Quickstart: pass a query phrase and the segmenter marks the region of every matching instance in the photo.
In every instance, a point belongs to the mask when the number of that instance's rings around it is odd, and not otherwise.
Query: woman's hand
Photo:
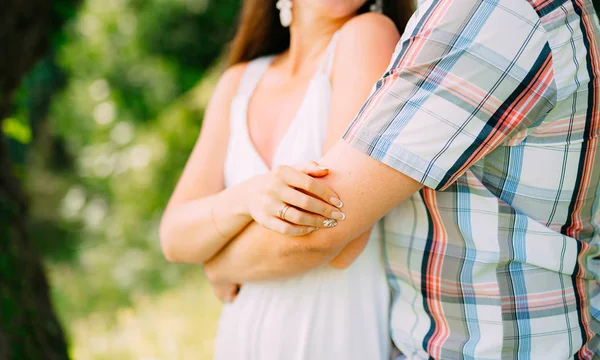
[[[305,235],[322,227],[333,227],[337,225],[337,221],[346,219],[344,213],[339,210],[344,205],[335,193],[316,178],[325,176],[329,173],[328,169],[320,167],[314,161],[296,166],[279,166],[269,173],[252,179],[249,183],[250,186],[246,205],[247,211],[256,222],[269,229],[284,234],[298,236]]]
[[[217,297],[224,303],[230,303],[234,301],[238,294],[240,289],[240,285],[236,284],[211,284],[214,292]]]

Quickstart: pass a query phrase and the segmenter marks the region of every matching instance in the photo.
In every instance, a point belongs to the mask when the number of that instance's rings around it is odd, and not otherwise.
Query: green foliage
[[[22,144],[28,144],[31,140],[31,129],[26,121],[14,117],[5,119],[2,123],[2,132],[9,137],[17,141]]]
[[[4,126],[12,136],[28,146],[24,180],[31,199],[31,236],[48,260],[53,282],[53,296],[63,319],[69,322],[95,312],[113,313],[116,308],[129,305],[134,298],[178,284],[186,272],[198,267],[169,265],[160,252],[158,226],[162,212],[199,132],[204,108],[221,69],[219,58],[233,34],[235,18],[239,8],[239,0],[84,0],[75,16],[67,0],[57,2],[55,10],[60,16],[73,17],[64,32],[54,37],[55,52],[31,74],[19,93],[14,115]]]

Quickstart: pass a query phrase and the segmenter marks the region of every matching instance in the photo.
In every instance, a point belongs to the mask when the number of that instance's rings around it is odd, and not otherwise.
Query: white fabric
[[[215,360],[365,360],[390,359],[390,339],[388,328],[389,291],[384,268],[381,241],[381,230],[378,225],[374,229],[367,247],[354,263],[346,270],[323,268],[311,271],[302,276],[284,280],[256,282],[244,284],[235,302],[224,306],[219,325],[215,353]],[[296,116],[274,155],[273,166],[320,159],[327,130],[331,98],[330,65],[335,37],[324,57],[322,67],[313,78]],[[264,57],[249,63],[231,107],[231,130],[225,169],[226,186],[232,186],[269,170],[250,140],[247,124],[247,106],[251,94],[272,61],[272,57]]]

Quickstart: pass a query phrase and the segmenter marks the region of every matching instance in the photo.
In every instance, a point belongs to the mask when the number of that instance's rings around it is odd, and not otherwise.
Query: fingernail
[[[340,220],[345,220],[346,217],[344,213],[342,212],[335,211],[334,213],[333,211],[331,216],[333,219]]]
[[[335,219],[325,219],[323,222],[323,226],[327,228],[331,228],[337,226],[338,223],[337,222]]]
[[[329,168],[322,166],[317,166],[318,168],[324,171],[328,171],[329,169]]]
[[[343,207],[343,203],[340,199],[333,197],[330,198],[330,203],[339,208]]]

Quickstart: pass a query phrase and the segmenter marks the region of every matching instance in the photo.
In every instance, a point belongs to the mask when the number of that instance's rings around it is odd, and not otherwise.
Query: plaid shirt
[[[600,359],[599,214],[600,155],[597,159],[600,124],[600,32],[600,27],[591,0],[427,0],[421,2],[397,47],[390,66],[343,137],[357,149],[424,184],[425,188],[384,217],[385,247],[389,283],[392,288],[391,335],[396,345],[410,359]]]

